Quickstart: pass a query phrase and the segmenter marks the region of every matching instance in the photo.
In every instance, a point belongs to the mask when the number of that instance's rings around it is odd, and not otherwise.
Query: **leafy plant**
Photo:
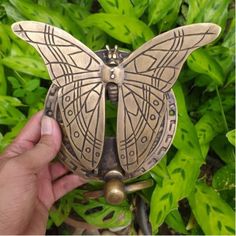
[[[116,44],[121,48],[127,50],[133,50],[156,35],[178,26],[200,22],[212,22],[222,26],[222,32],[219,38],[211,44],[192,53],[189,57],[174,88],[178,109],[178,126],[173,145],[168,153],[156,167],[146,174],[144,178],[152,178],[155,182],[155,186],[151,189],[142,191],[129,196],[127,201],[119,206],[110,206],[102,199],[85,201],[82,196],[83,190],[75,190],[66,196],[58,202],[56,208],[51,210],[48,228],[52,229],[61,225],[72,214],[99,228],[125,227],[131,225],[129,233],[137,233],[133,223],[135,206],[132,200],[137,194],[142,196],[150,208],[149,218],[152,228],[153,234],[161,234],[163,228],[182,234],[235,234],[234,221],[235,155],[234,151],[235,143],[234,103],[235,81],[234,55],[235,47],[235,31],[234,2],[230,0],[174,0],[170,1],[154,0],[101,0],[97,1],[89,0],[56,0],[52,1],[42,0],[0,0],[0,7],[0,152],[4,149],[16,136],[32,114],[42,109],[47,90],[50,85],[50,80],[45,66],[40,57],[34,49],[13,34],[10,27],[13,22],[21,20],[34,20],[48,23],[64,29],[80,40],[93,50],[103,49],[107,43],[112,46]],[[116,124],[116,107],[107,101],[106,106],[106,135],[114,135]],[[84,189],[91,190],[99,188],[101,184],[93,182],[84,186]]]

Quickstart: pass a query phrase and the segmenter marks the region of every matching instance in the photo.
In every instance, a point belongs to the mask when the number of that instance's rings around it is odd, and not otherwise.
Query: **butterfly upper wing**
[[[46,65],[53,83],[60,88],[58,92],[58,103],[67,135],[78,160],[86,169],[92,170],[97,166],[101,157],[103,148],[105,121],[105,89],[102,83],[100,73],[102,62],[100,58],[83,44],[67,33],[60,29],[43,23],[28,21],[14,23],[12,27],[15,34],[36,48],[41,55]]]
[[[135,171],[148,157],[151,153],[158,129],[159,129],[166,111],[166,94],[171,88],[175,82],[186,59],[189,54],[196,49],[214,40],[220,34],[220,27],[214,24],[204,23],[180,27],[162,34],[149,41],[132,53],[119,65],[125,69],[125,76],[123,84],[119,88],[119,98],[117,128],[117,142],[119,159],[122,167],[128,173]]]

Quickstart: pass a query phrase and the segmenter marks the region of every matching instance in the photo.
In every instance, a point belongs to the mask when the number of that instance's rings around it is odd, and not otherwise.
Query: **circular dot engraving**
[[[80,135],[78,131],[75,131],[74,133],[74,137],[78,138]]]
[[[84,150],[88,153],[92,152],[91,151],[91,148],[88,147]]]
[[[147,136],[145,136],[141,138],[141,142],[144,143],[147,141]]]
[[[123,154],[121,154],[121,159],[125,159],[125,155]]]
[[[129,154],[131,156],[135,155],[134,154],[134,151],[130,151]]]
[[[69,110],[67,114],[70,116],[74,113],[73,112],[72,110]]]
[[[156,105],[160,105],[159,104],[158,100],[154,100],[153,103],[153,105],[158,106]]]
[[[175,115],[175,111],[174,110],[170,110],[169,113],[170,116],[174,116]]]
[[[51,117],[53,114],[54,113],[50,110],[49,109],[46,113],[47,115]]]
[[[153,114],[151,114],[150,118],[151,120],[155,120],[156,118],[157,117]]]
[[[111,79],[113,79],[115,78],[115,74],[111,74],[110,78],[111,76]]]
[[[96,157],[99,157],[100,155],[99,151],[98,153],[97,151],[95,154]]]
[[[65,99],[66,102],[69,102],[70,100],[70,96],[66,96]]]

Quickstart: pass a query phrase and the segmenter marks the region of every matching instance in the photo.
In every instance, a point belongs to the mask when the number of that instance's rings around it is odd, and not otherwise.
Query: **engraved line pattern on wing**
[[[28,26],[27,21],[22,23],[16,24],[17,28],[13,30],[17,35],[35,47],[42,56],[48,69],[54,83],[61,86],[82,78],[88,74],[98,76],[100,72],[100,65],[102,62],[95,54],[84,45],[75,39],[70,35],[64,31],[46,24],[36,23],[27,30]]]
[[[147,43],[142,46],[130,55],[122,64],[124,66],[126,74],[126,81],[130,80],[135,81],[135,76],[129,76],[129,74],[133,75],[138,74],[142,75],[148,78],[145,78],[145,83],[152,85],[161,91],[166,92],[170,90],[177,78],[181,68],[185,60],[190,53],[194,50],[206,44],[213,40],[216,36],[215,28],[210,24],[202,24],[206,27],[200,28],[197,23],[196,25],[186,26],[175,29],[158,36],[151,40]]]
[[[61,90],[62,95],[60,105],[62,112],[64,110],[63,121],[67,128],[67,133],[70,138],[73,150],[75,151],[77,160],[84,166],[88,169],[94,169],[98,164],[102,153],[103,145],[103,141],[104,131],[100,130],[101,126],[104,116],[104,112],[101,108],[101,105],[104,105],[104,88],[102,83],[88,83],[88,86],[84,85],[84,82],[79,80],[74,83],[74,90],[67,86],[64,86]],[[96,100],[92,101],[95,96]]]

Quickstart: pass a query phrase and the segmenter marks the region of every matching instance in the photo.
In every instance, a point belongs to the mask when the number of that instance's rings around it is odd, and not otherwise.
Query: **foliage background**
[[[235,234],[234,222],[235,162],[234,154],[235,136],[234,112],[235,70],[234,66],[235,32],[234,1],[228,0],[109,0],[94,1],[90,0],[0,0],[0,6],[0,152],[8,145],[32,115],[43,107],[45,96],[50,84],[49,76],[41,59],[34,49],[16,37],[11,31],[10,26],[13,22],[23,20],[31,20],[44,22],[64,29],[95,51],[103,48],[107,43],[111,46],[117,44],[121,49],[133,50],[156,35],[177,26],[200,22],[214,22],[222,27],[221,35],[215,42],[194,52],[188,59],[174,88],[179,112],[177,132],[171,149],[161,162],[142,178],[152,178],[155,182],[155,186],[151,189],[145,190],[130,196],[128,201],[119,206],[108,206],[102,198],[83,204],[82,189],[74,191],[58,202],[57,209],[51,210],[48,229],[61,225],[71,212],[89,223],[101,228],[110,228],[130,225],[130,233],[135,233],[132,199],[138,194],[142,196],[150,207],[149,219],[151,223],[154,234],[161,234],[163,226],[168,226],[172,233],[189,234]],[[106,127],[106,135],[114,135],[116,119],[116,108],[107,102]],[[98,183],[91,183],[86,185],[84,189],[94,189],[98,188]]]

